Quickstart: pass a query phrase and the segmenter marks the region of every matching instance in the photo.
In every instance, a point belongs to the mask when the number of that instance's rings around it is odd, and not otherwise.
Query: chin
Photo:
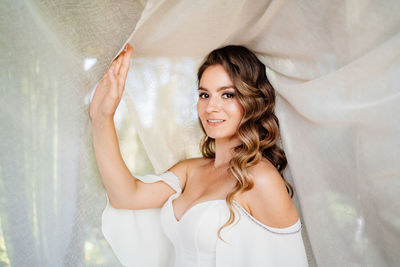
[[[217,133],[213,132],[215,133],[207,133],[207,136],[214,139],[229,139],[234,137],[234,134],[227,134],[221,133]]]

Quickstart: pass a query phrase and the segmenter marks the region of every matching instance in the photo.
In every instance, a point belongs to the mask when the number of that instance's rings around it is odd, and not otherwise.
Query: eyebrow
[[[235,89],[236,91],[236,88],[232,85],[228,86],[222,86],[218,88],[217,87],[217,92],[222,90],[229,89]],[[198,89],[199,90],[209,91],[207,89],[200,86]]]

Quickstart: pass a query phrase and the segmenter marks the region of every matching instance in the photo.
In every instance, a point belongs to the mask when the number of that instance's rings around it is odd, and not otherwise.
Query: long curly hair
[[[204,71],[210,66],[218,64],[222,65],[229,75],[235,86],[238,99],[244,110],[244,115],[239,125],[237,135],[242,143],[234,148],[234,154],[229,163],[229,173],[238,180],[233,190],[227,195],[226,199],[230,212],[230,216],[228,220],[218,231],[218,237],[222,240],[220,234],[222,229],[232,224],[235,220],[235,215],[233,211],[233,200],[236,194],[244,192],[253,188],[254,184],[253,179],[246,169],[258,163],[263,157],[269,160],[277,169],[285,182],[290,197],[293,197],[293,188],[284,178],[283,173],[287,165],[287,160],[284,152],[277,144],[279,137],[279,122],[274,113],[275,103],[275,92],[266,75],[265,65],[257,58],[255,54],[245,47],[234,45],[231,45],[216,49],[206,56],[204,61],[199,68],[197,75],[199,84]],[[204,158],[215,158],[215,139],[208,137],[200,121],[200,125],[205,135],[200,144],[200,149]]]

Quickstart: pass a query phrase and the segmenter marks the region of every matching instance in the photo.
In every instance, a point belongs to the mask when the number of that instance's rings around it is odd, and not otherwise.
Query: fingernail
[[[127,45],[128,47],[127,43],[124,48],[125,53],[127,50]]]

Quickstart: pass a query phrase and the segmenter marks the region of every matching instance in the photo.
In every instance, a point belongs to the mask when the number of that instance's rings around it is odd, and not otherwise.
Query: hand
[[[130,60],[133,50],[131,45],[127,44],[125,48],[116,59],[115,58],[110,67],[97,86],[93,97],[90,105],[90,109],[89,113],[91,120],[99,118],[102,119],[112,119],[119,104],[122,97],[123,91],[124,93],[126,79],[130,64]]]

